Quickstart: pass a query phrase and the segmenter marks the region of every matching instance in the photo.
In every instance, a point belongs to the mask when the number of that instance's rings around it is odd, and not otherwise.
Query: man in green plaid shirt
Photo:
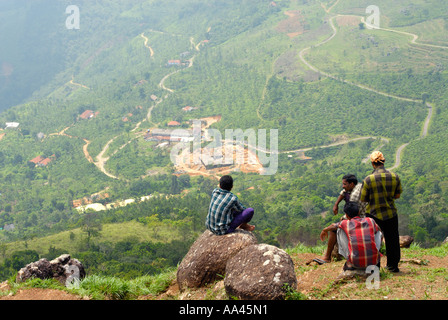
[[[384,166],[385,158],[381,152],[375,150],[370,157],[374,172],[365,178],[362,186],[360,201],[367,202],[366,216],[374,219],[383,232],[386,246],[387,264],[387,269],[393,272],[399,272],[398,265],[401,257],[399,239],[397,210],[395,205],[394,200],[399,198],[402,192],[402,187],[398,175],[385,169]]]

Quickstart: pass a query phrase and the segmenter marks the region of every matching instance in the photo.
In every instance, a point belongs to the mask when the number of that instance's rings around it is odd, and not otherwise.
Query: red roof
[[[52,160],[48,158],[47,158],[43,160],[38,164],[45,166],[49,164]]]
[[[45,159],[41,156],[39,156],[35,158],[29,161],[32,162],[36,164],[37,164],[44,160]]]
[[[176,126],[180,125],[180,123],[176,121],[170,121],[168,124],[168,126]]]
[[[87,110],[83,112],[80,116],[81,118],[86,119],[90,117],[93,113],[93,111],[89,110]]]
[[[87,110],[85,111],[79,116],[83,119],[88,119],[99,114],[99,112],[95,112],[91,110]]]

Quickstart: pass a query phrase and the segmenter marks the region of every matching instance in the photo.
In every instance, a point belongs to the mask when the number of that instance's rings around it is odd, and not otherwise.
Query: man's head
[[[380,151],[375,151],[370,155],[370,159],[373,167],[376,167],[383,166],[385,162],[385,159],[383,155]]]
[[[344,212],[348,218],[349,219],[351,219],[359,215],[360,208],[357,202],[347,202],[344,207]]]
[[[342,187],[347,191],[351,192],[358,182],[358,181],[355,175],[351,174],[346,174],[342,179]]]
[[[225,175],[221,177],[219,181],[220,188],[228,191],[232,191],[231,190],[233,187],[233,178],[229,175]]]

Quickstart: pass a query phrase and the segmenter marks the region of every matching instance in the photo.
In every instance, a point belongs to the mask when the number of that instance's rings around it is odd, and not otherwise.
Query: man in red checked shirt
[[[370,265],[380,266],[380,255],[379,251],[381,244],[381,234],[380,229],[372,218],[365,217],[363,218],[359,217],[359,205],[355,202],[348,202],[344,207],[344,211],[348,219],[333,224],[323,229],[320,236],[323,242],[327,236],[329,240],[328,244],[327,253],[330,255],[336,241],[337,241],[339,249],[339,253],[347,259],[344,266],[344,270],[364,269]],[[330,256],[324,258],[324,262],[330,262]]]

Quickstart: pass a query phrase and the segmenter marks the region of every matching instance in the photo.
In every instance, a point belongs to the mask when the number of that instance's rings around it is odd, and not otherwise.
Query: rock
[[[331,257],[333,261],[339,261],[344,260],[344,257],[340,254],[339,253],[339,249],[337,241],[334,246],[333,251],[331,253]]]
[[[53,276],[52,267],[48,260],[44,258],[37,261],[29,264],[19,270],[16,278],[16,282],[23,282],[31,278],[50,279]]]
[[[198,288],[207,284],[210,284],[216,280],[224,277],[226,265],[227,261],[241,250],[246,247],[257,243],[257,239],[251,232],[239,229],[234,232],[226,235],[216,235],[207,230],[197,239],[179,265],[177,273],[177,280],[180,291],[186,288]]]
[[[265,244],[256,244],[248,247],[242,250],[228,261],[226,268],[226,275],[224,281],[225,288],[228,295],[245,300],[279,300],[284,299],[287,289],[285,284],[294,290],[297,290],[297,279],[294,270],[294,264],[290,256],[284,251],[274,246]]]
[[[72,277],[68,280],[75,279],[81,280],[80,279],[84,278],[86,274],[83,265],[76,259],[71,259],[69,254],[64,254],[51,261],[44,258],[39,260],[40,261],[33,262],[20,269],[16,277],[16,282],[23,282],[31,278],[49,279],[53,278],[57,279],[60,283],[65,285],[68,278]]]
[[[415,239],[411,236],[405,235],[407,236],[399,236],[400,246],[402,248],[409,248],[411,244],[414,240]]]
[[[427,265],[429,261],[425,259],[406,258],[402,258],[401,260],[400,258],[400,263],[402,262],[407,263],[411,263],[419,265]]]
[[[337,277],[335,281],[335,284],[349,280],[358,278],[365,279],[369,276],[365,269],[358,269],[356,270],[346,270],[341,272]]]

